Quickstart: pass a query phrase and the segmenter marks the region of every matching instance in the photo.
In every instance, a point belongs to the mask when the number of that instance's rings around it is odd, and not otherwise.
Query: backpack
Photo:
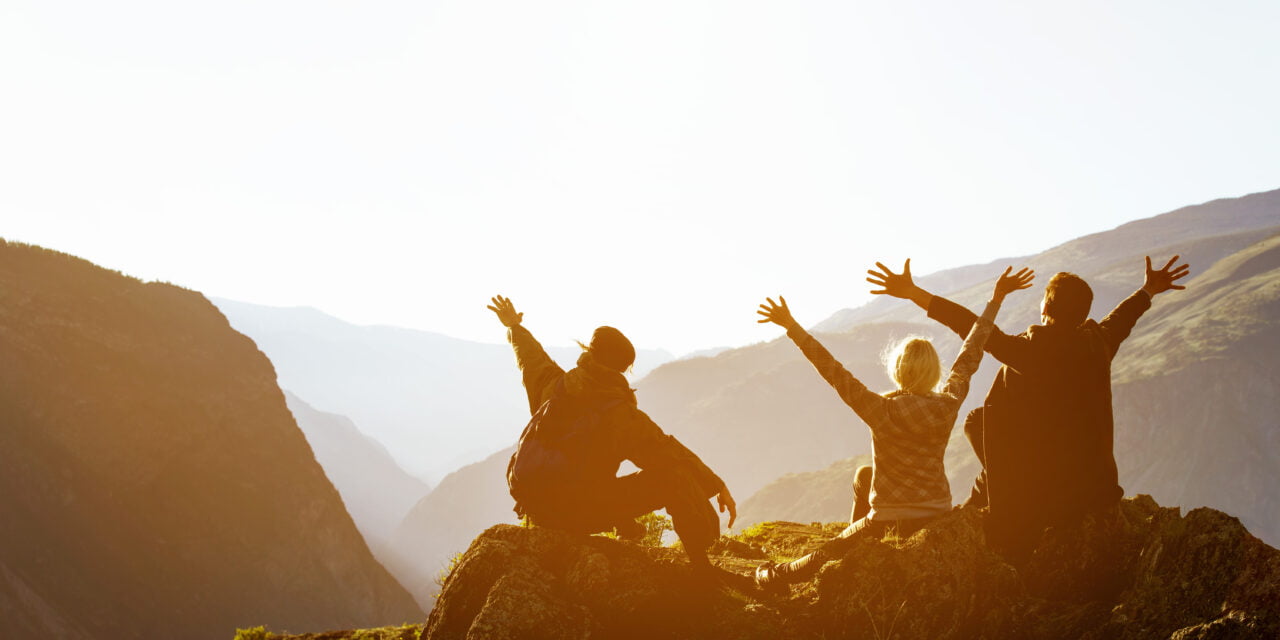
[[[545,502],[547,497],[560,494],[566,488],[581,482],[582,471],[590,466],[587,461],[590,456],[598,454],[596,445],[602,435],[599,425],[604,415],[622,400],[614,400],[603,403],[588,403],[566,396],[562,379],[557,383],[550,396],[538,409],[524,428],[507,468],[507,480],[510,493],[516,502],[514,511],[521,517],[525,516],[527,506]]]

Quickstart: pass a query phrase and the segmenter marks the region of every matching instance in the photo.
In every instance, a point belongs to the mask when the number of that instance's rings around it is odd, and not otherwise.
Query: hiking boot
[[[758,566],[755,571],[754,576],[755,585],[761,590],[767,593],[776,594],[786,593],[788,590],[786,581],[782,577],[778,570],[779,566],[777,562],[768,561]]]

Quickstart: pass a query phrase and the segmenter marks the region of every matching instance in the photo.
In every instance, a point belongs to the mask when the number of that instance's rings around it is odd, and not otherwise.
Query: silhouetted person
[[[1087,515],[1112,513],[1123,495],[1114,458],[1110,376],[1110,362],[1140,316],[1150,307],[1152,297],[1167,290],[1185,288],[1174,283],[1189,273],[1187,264],[1172,268],[1179,256],[1174,256],[1161,270],[1153,270],[1148,256],[1144,286],[1119,304],[1100,323],[1088,319],[1093,293],[1083,278],[1070,273],[1057,273],[1047,284],[1041,308],[1042,322],[1015,336],[994,330],[984,348],[1003,364],[979,412],[965,428],[983,465],[968,503],[989,506],[988,542],[1017,560],[1031,553],[1045,527],[1078,523]],[[908,261],[899,275],[878,262],[868,281],[883,288],[872,292],[912,300],[933,318],[963,336],[976,321],[972,312],[922,289],[913,283]]]
[[[944,466],[944,452],[961,405],[968,392],[970,378],[981,362],[983,347],[1005,295],[1029,287],[1034,274],[1024,269],[1010,276],[1011,267],[997,280],[990,302],[970,330],[943,386],[937,389],[941,374],[939,356],[927,338],[909,338],[899,343],[886,362],[897,389],[882,396],[867,389],[793,318],[783,297],[776,304],[770,297],[757,313],[764,317],[760,322],[772,322],[786,328],[787,333],[824,378],[867,425],[872,434],[873,466],[859,468],[855,474],[855,500],[849,527],[814,552],[789,563],[765,563],[756,570],[756,583],[765,588],[805,580],[816,574],[825,561],[839,559],[859,536],[881,537],[891,528],[905,537],[952,508],[952,497]]]
[[[510,300],[497,295],[490,307],[506,328],[522,374],[531,412],[540,432],[534,437],[527,428],[509,468],[508,476],[518,515],[528,518],[536,525],[589,534],[615,529],[623,539],[639,538],[645,530],[634,518],[661,508],[665,508],[692,564],[709,567],[706,551],[719,536],[720,521],[709,499],[715,496],[722,512],[728,510],[730,527],[736,518],[736,504],[724,482],[693,453],[672,436],[665,434],[637,405],[635,395],[623,374],[635,361],[635,348],[619,330],[604,325],[595,330],[589,345],[584,346],[576,367],[566,372],[554,362],[528,330],[521,325],[523,314],[516,311]],[[621,461],[629,460],[641,470],[618,478]]]

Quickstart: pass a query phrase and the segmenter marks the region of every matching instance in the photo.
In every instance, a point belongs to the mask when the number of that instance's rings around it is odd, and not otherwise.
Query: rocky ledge
[[[1235,518],[1206,507],[1181,515],[1178,509],[1160,507],[1147,495],[1123,501],[1121,525],[1105,527],[1089,523],[1074,531],[1049,531],[1030,562],[1016,569],[984,546],[981,511],[960,508],[909,538],[860,541],[841,561],[828,563],[814,582],[793,586],[785,596],[758,592],[747,575],[763,559],[790,560],[840,529],[837,525],[767,523],[720,541],[713,550],[716,573],[694,573],[676,548],[646,548],[601,537],[574,536],[551,530],[502,525],[490,528],[474,541],[445,582],[422,637],[428,639],[642,637],[703,638],[1280,638],[1280,553],[1251,535]]]

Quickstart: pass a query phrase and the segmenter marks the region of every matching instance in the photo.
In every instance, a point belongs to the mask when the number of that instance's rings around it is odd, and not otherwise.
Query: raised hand
[[[998,301],[1002,301],[1006,295],[1015,291],[1026,289],[1030,287],[1034,278],[1034,271],[1024,267],[1017,272],[1011,275],[1012,268],[1010,265],[1002,274],[998,279],[994,287],[993,300]]]
[[[887,266],[879,262],[875,263],[879,270],[867,270],[869,276],[866,281],[882,288],[878,290],[873,290],[869,293],[877,295],[887,295],[900,298],[909,299],[918,288],[914,283],[910,269],[910,259],[907,259],[904,264],[902,273],[898,274],[893,273]]]
[[[737,514],[736,507],[736,503],[726,485],[716,497],[720,512],[723,513],[727,511],[729,515],[729,521],[726,528],[732,528],[736,519]]]
[[[895,274],[885,265],[879,262],[875,263],[879,270],[868,270],[867,282],[882,288],[869,292],[876,295],[884,295],[911,300],[920,307],[927,310],[932,299],[932,295],[914,283],[910,269],[910,259],[906,259],[901,274]]]
[[[492,304],[486,307],[495,313],[502,324],[507,327],[511,327],[521,324],[523,313],[517,312],[514,306],[510,300],[499,295],[491,299]]]
[[[1179,258],[1179,255],[1175,255],[1159,270],[1153,270],[1150,256],[1145,257],[1146,264],[1145,277],[1143,288],[1151,297],[1168,290],[1182,290],[1186,287],[1174,283],[1189,274],[1189,265],[1185,263],[1175,268],[1171,268]]]
[[[766,298],[767,304],[760,304],[757,313],[764,317],[758,321],[758,323],[767,323],[772,322],[788,329],[797,324],[790,312],[784,297],[780,296],[779,303],[775,303],[771,298]]]

